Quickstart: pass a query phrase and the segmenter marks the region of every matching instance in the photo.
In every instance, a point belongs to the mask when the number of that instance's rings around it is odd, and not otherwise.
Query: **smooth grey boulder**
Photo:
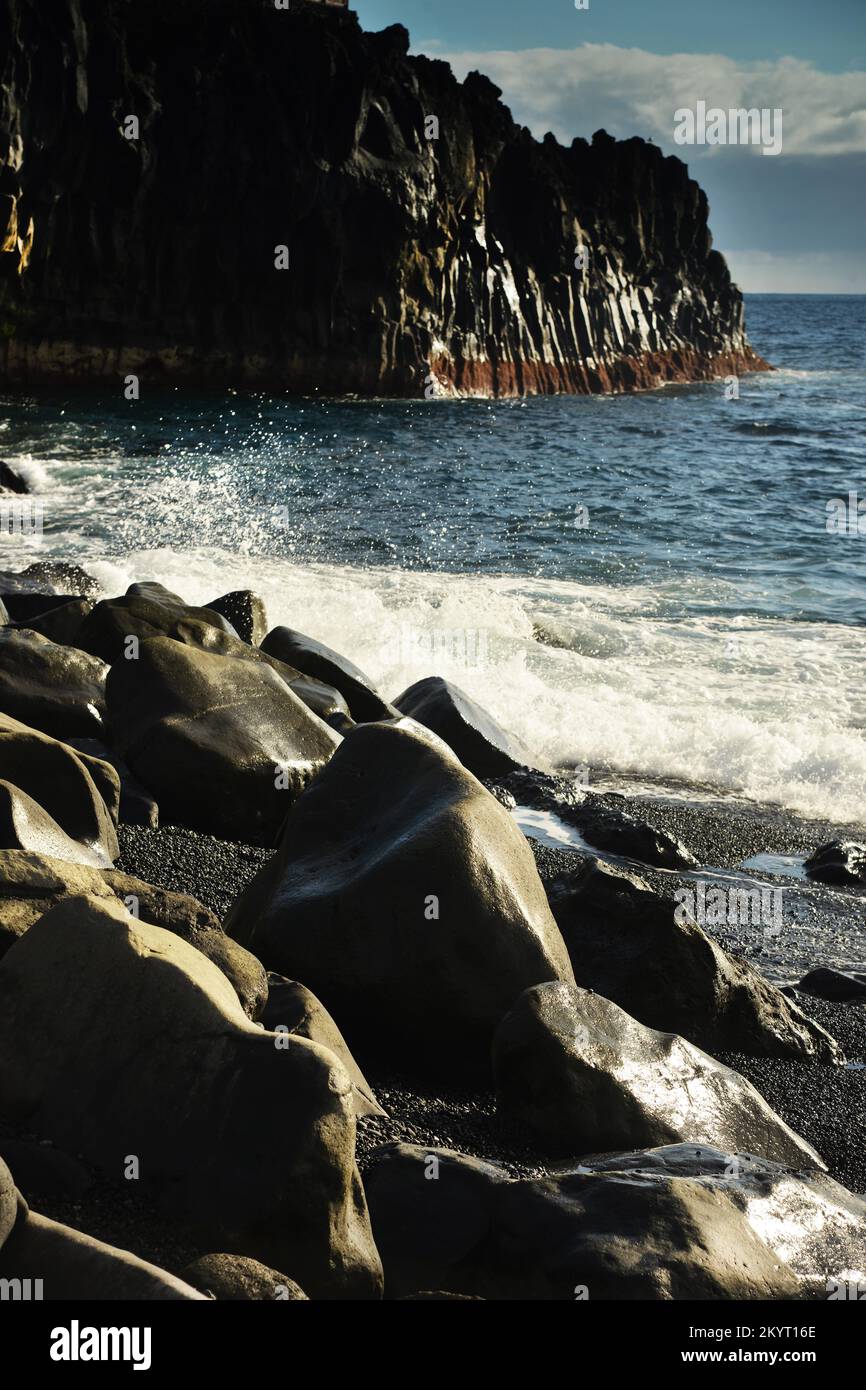
[[[142,1190],[210,1247],[248,1256],[291,1273],[313,1297],[378,1297],[382,1275],[354,1158],[355,1123],[350,1079],[333,1054],[305,1039],[269,1034],[246,1017],[230,984],[211,961],[174,934],[132,918],[119,903],[81,896],[63,902],[40,918],[0,961],[0,1114],[118,1176],[134,1155]]]
[[[480,778],[491,778],[503,775],[531,764],[531,756],[514,737],[499,726],[487,712],[453,683],[434,676],[419,681],[407,688],[394,702],[396,708],[434,732],[449,745],[466,768]]]
[[[186,1282],[219,1301],[308,1301],[305,1293],[291,1278],[248,1257],[217,1253],[199,1257],[184,1268],[182,1275]]]
[[[24,628],[28,628],[42,617],[55,612],[62,607],[91,601],[80,595],[62,595],[54,593],[42,593],[29,588],[16,589],[11,592],[4,588],[10,578],[9,574],[0,573],[0,591],[4,607],[12,624]]]
[[[141,641],[137,660],[117,660],[107,681],[107,702],[115,746],[128,766],[157,800],[162,819],[225,838],[271,843],[293,800],[338,747],[340,736],[317,717],[267,663],[208,652],[164,636]]]
[[[0,957],[50,909],[66,899],[82,895],[124,905],[135,918],[172,932],[207,957],[229,979],[247,1016],[258,1022],[268,997],[267,975],[258,960],[224,933],[216,916],[191,896],[166,890],[114,869],[103,870],[17,850],[0,851]]]
[[[238,590],[229,592],[207,604],[208,610],[219,614],[227,620],[242,640],[256,647],[260,645],[268,631],[266,610],[264,602],[257,594],[249,590]]]
[[[85,652],[59,644],[32,630],[0,627],[0,711],[57,738],[82,737],[105,737],[105,685],[108,668],[103,662]]]
[[[317,640],[288,627],[280,626],[269,632],[261,644],[263,651],[322,683],[338,690],[347,702],[349,712],[353,721],[360,723],[392,718],[397,712],[379,694],[368,677],[349,660]]]
[[[142,582],[130,586],[124,596],[100,601],[83,621],[77,635],[77,645],[112,665],[133,648],[127,639],[135,637],[139,641],[167,634],[177,623],[186,619],[196,619],[232,635],[237,636],[228,620],[216,611],[186,604],[183,599],[156,582]]]
[[[351,725],[346,701],[336,689],[306,676],[258,648],[199,619],[186,617],[170,627],[166,634],[175,640],[211,653],[246,661],[258,662],[269,666],[286,684],[317,716],[340,732]]]
[[[815,1149],[788,1127],[747,1080],[675,1034],[657,1032],[642,1025],[604,997],[563,983],[548,983],[526,990],[500,1024],[493,1041],[493,1065],[498,1108],[527,1125],[550,1153],[571,1156],[684,1142],[707,1144],[734,1152],[747,1152],[797,1167],[826,1167]]]
[[[442,741],[409,719],[357,725],[288,815],[277,854],[263,866],[232,906],[223,925],[273,971],[305,982],[337,1020],[354,1051],[370,1047],[440,1074],[489,1076],[489,1047],[496,1025],[524,988],[547,979],[572,979],[567,953],[549,909],[531,851],[511,817],[464,767]]]
[[[5,849],[17,849],[45,854],[77,864],[98,866],[108,862],[96,847],[85,845],[71,838],[43,808],[17,786],[0,779],[0,848]]]
[[[284,1030],[296,1036],[304,1037],[327,1048],[337,1056],[349,1075],[353,1085],[353,1098],[355,1111],[358,1116],[384,1116],[385,1112],[379,1104],[371,1087],[353,1056],[333,1018],[311,991],[298,982],[270,973],[267,977],[267,1001],[259,1019],[267,1030],[273,1032]],[[236,949],[243,950],[237,943],[231,942]]]
[[[87,757],[66,744],[0,713],[0,779],[30,800],[22,800],[6,792],[6,837],[9,842],[2,848],[20,848],[85,864],[109,867],[118,856],[119,850],[116,833],[116,811],[120,793],[119,778],[109,765]],[[30,802],[40,808],[47,820],[33,812]],[[59,827],[63,838],[59,838],[51,823]]]
[[[820,847],[805,862],[806,873],[811,878],[837,886],[866,886],[866,844],[855,842],[834,840]]]
[[[385,1271],[389,1299],[432,1288],[495,1299],[588,1301],[827,1298],[827,1290],[845,1271],[866,1269],[866,1204],[822,1173],[802,1173],[750,1156],[683,1144],[583,1161],[575,1170],[536,1179],[512,1179],[505,1168],[446,1151],[393,1143],[380,1149],[365,1179],[373,1226]]]
[[[845,1002],[853,1000],[866,999],[866,974],[857,972],[849,973],[829,968],[820,967],[810,971],[794,986],[798,991],[830,1001]]]
[[[677,920],[675,901],[657,893],[638,875],[599,861],[589,861],[574,875],[561,876],[547,887],[551,906],[569,951],[577,984],[605,996],[647,1027],[678,1034],[709,1053],[729,1052],[780,1057],[812,1057],[828,1063],[842,1059],[836,1042],[745,961],[722,950],[697,924]]]
[[[5,571],[0,572],[0,593],[7,594],[49,596],[53,601],[62,596],[95,597],[99,592],[100,587],[97,580],[76,563],[62,560],[43,560],[33,562],[23,570],[15,572]],[[54,605],[49,601],[46,608]]]
[[[118,823],[159,828],[159,809],[156,801],[113,749],[97,739],[76,737],[67,739],[68,743],[81,754],[109,765],[115,770],[120,782],[120,793],[117,812]]]
[[[55,643],[74,647],[78,646],[78,636],[82,623],[95,606],[95,600],[88,598],[72,598],[63,601],[45,611],[37,613],[26,622],[19,622],[18,626],[35,632]]]

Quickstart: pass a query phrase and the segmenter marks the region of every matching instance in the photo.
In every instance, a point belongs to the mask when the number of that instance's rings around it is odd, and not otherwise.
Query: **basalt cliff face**
[[[258,0],[0,0],[0,377],[6,385],[119,379],[132,372],[148,382],[390,395],[619,391],[763,368],[744,333],[742,300],[707,230],[707,200],[682,163],[637,138],[618,143],[601,132],[564,148],[550,136],[540,143],[515,124],[491,82],[474,73],[461,85],[445,63],[407,55],[408,35],[401,26],[365,34],[351,12],[305,6],[287,11]]]

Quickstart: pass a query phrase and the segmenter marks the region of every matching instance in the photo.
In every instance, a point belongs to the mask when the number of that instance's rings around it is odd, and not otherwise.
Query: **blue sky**
[[[473,67],[486,72],[500,87],[515,116],[541,137],[549,128],[564,142],[603,127],[616,136],[642,135],[682,158],[708,193],[715,245],[726,255],[736,280],[747,291],[866,292],[866,0],[589,0],[589,9],[577,11],[572,0],[358,0],[354,7],[367,30],[400,21],[411,31],[413,50],[449,60],[460,79]],[[710,107],[756,107],[783,110],[782,152],[766,157],[755,147],[677,145],[673,138],[675,110],[703,100]]]

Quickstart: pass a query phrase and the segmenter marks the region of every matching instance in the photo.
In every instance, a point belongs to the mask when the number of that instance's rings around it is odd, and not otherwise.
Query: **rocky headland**
[[[682,162],[640,138],[617,141],[601,131],[563,147],[550,134],[540,142],[515,123],[492,82],[475,72],[459,84],[446,63],[408,54],[409,36],[401,25],[367,34],[351,11],[304,5],[281,11],[263,0],[62,0],[1,0],[0,16],[0,379],[6,384],[117,382],[137,376],[139,389],[178,382],[232,388],[264,386],[304,393],[404,396],[616,392],[765,369],[745,335],[742,298],[709,234],[707,199]]]
[[[812,825],[779,815],[626,800],[546,772],[470,698],[435,675],[392,697],[316,637],[314,615],[299,615],[301,629],[270,628],[261,599],[239,590],[197,608],[153,582],[107,597],[81,568],[52,561],[0,580],[0,1278],[44,1280],[44,1298],[227,1299],[819,1299],[866,1267],[866,1176],[862,848],[855,828]],[[701,882],[779,887],[772,865],[786,855],[801,862],[790,918],[778,933],[748,919],[738,929],[683,918],[679,894]],[[524,836],[519,816],[534,807],[576,840],[560,848]]]

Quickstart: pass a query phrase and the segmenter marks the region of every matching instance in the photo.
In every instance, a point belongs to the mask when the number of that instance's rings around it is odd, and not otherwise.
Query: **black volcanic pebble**
[[[831,1176],[856,1193],[866,1193],[866,1068],[855,1065],[866,1062],[866,1006],[857,1002],[837,1003],[792,991],[791,996],[796,1005],[835,1037],[844,1051],[849,1065],[839,1067],[730,1054],[718,1058],[748,1078],[783,1119],[817,1149],[828,1166]]]
[[[532,1136],[518,1123],[497,1115],[492,1093],[429,1093],[406,1079],[372,1077],[370,1081],[379,1102],[387,1112],[387,1117],[363,1117],[358,1119],[356,1149],[360,1172],[365,1173],[378,1146],[393,1141],[415,1144],[428,1148],[446,1148],[482,1159],[500,1162],[515,1177],[540,1175],[548,1170],[549,1165]]]
[[[163,888],[192,895],[223,919],[234,899],[272,854],[269,849],[226,841],[179,827],[165,826],[158,828],[121,825],[117,833],[122,853],[116,868]]]

